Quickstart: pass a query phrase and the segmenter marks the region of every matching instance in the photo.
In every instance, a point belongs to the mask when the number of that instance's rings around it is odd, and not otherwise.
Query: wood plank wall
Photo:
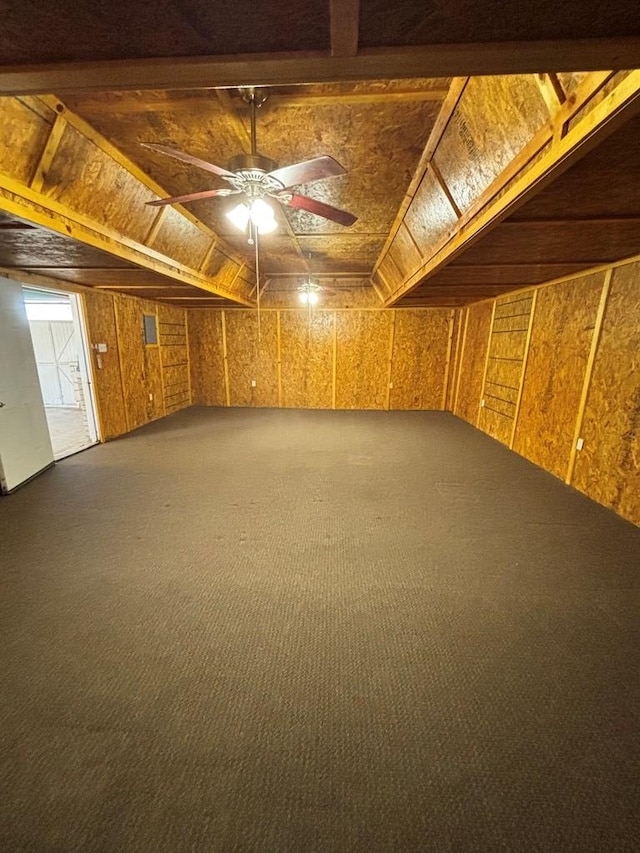
[[[304,309],[266,310],[261,313],[261,339],[259,343],[256,311],[237,309],[225,310],[190,310],[188,317],[193,403],[197,405],[357,409],[444,409],[455,394],[455,341],[460,324],[455,311],[448,309],[349,310],[315,310],[310,316]]]
[[[102,440],[114,438],[191,404],[190,377],[188,358],[186,310],[138,298],[85,289],[82,294],[92,359],[93,375]],[[158,344],[145,345],[143,326],[144,314],[156,316]],[[99,353],[94,347],[99,343],[106,344],[107,352]]]
[[[636,524],[640,524],[640,262],[634,261],[466,307],[462,321],[466,331],[460,353],[460,379],[454,407],[454,413],[506,444],[531,461]],[[496,325],[505,325],[505,306],[525,306],[525,298],[532,305],[529,313],[522,311],[523,327],[500,336],[511,340],[509,344],[495,343]],[[500,374],[492,367],[491,357],[501,346],[518,356],[514,367],[501,368]],[[497,380],[508,388],[496,391]],[[502,394],[501,403],[494,406],[494,400]],[[582,450],[577,449],[578,438],[582,440]]]

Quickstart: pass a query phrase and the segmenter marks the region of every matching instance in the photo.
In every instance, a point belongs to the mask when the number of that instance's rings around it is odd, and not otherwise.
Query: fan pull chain
[[[254,239],[255,251],[256,281],[257,318],[258,330],[258,345],[261,341],[261,325],[260,302],[260,281],[259,258],[259,231],[257,227],[255,227],[255,235]]]

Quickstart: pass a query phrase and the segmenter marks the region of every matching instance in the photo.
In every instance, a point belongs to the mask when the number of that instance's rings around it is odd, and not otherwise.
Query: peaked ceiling
[[[86,0],[53,0],[45,5],[35,0],[11,0],[3,5],[3,26],[0,32],[0,92],[8,95],[55,94],[73,114],[86,122],[171,196],[225,185],[213,175],[142,147],[141,142],[164,143],[223,166],[235,155],[249,150],[249,119],[236,85],[268,85],[269,98],[258,114],[258,151],[284,165],[328,153],[344,166],[348,174],[299,188],[302,193],[354,213],[359,220],[349,229],[300,211],[277,209],[278,231],[262,240],[262,271],[269,280],[292,281],[308,272],[320,274],[336,289],[364,287],[385,250],[428,144],[451,95],[456,75],[632,67],[640,64],[640,14],[635,1],[605,5],[595,0],[571,0],[552,8],[543,0],[515,4],[502,0],[438,0],[389,3],[378,0],[332,0],[325,2],[210,2],[203,0],[113,0],[105,5]],[[188,209],[251,267],[254,253],[224,215],[232,199],[193,202]],[[81,164],[69,157],[57,180],[86,179]],[[543,105],[538,92],[519,108],[530,111],[534,125]],[[82,282],[81,268],[70,251],[67,279]],[[133,280],[135,265],[122,263],[123,279]],[[458,180],[464,185],[467,163],[460,161]],[[139,281],[161,282],[146,271]],[[102,262],[108,276],[113,288],[111,263]],[[410,304],[427,289],[422,284]],[[183,283],[181,294],[194,289]]]

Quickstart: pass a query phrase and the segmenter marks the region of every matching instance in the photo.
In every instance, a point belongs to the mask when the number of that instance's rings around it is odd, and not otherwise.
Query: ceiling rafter
[[[553,67],[554,71],[599,70],[610,68],[633,68],[640,65],[640,36],[605,38],[423,45],[398,48],[371,48],[360,50],[356,56],[331,56],[322,51],[124,60],[92,61],[0,67],[0,95],[59,94],[112,91],[188,89],[222,87],[296,85],[302,83],[348,82],[381,79],[398,79],[485,75],[542,73]]]

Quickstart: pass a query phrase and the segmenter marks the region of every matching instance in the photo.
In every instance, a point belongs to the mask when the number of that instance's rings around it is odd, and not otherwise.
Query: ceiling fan
[[[346,174],[346,170],[331,156],[325,155],[280,168],[275,161],[258,153],[256,143],[256,111],[268,98],[266,91],[249,87],[240,90],[245,101],[249,103],[251,123],[251,154],[238,154],[228,163],[228,168],[224,168],[163,144],[141,143],[146,147],[210,172],[226,181],[231,187],[213,189],[147,202],[151,207],[188,202],[210,198],[237,195],[244,196],[244,202],[227,215],[243,231],[249,223],[249,242],[254,242],[251,238],[252,225],[260,233],[267,233],[276,227],[273,212],[265,201],[268,197],[289,208],[301,210],[348,227],[357,221],[357,216],[315,199],[296,193],[293,188],[301,184],[308,184],[324,179]]]

